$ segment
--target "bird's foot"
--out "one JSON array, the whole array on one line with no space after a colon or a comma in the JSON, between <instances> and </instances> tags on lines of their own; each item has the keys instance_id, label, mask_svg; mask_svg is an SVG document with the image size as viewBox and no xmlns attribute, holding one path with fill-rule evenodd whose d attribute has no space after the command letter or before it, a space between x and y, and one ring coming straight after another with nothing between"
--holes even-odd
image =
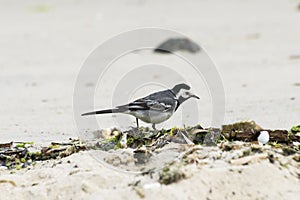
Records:
<instances>
[{"instance_id":1,"label":"bird's foot","mask_svg":"<svg viewBox=\"0 0 300 200\"><path fill-rule=\"evenodd\" d=\"M152 124L152 127L154 131L158 131L157 130L155 126L155 124Z\"/></svg>"}]
</instances>

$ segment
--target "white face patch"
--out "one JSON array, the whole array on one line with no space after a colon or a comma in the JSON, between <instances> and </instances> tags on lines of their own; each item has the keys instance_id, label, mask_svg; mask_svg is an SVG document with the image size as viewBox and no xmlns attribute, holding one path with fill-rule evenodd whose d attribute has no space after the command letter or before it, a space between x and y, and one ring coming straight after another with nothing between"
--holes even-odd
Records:
<instances>
[{"instance_id":1,"label":"white face patch","mask_svg":"<svg viewBox=\"0 0 300 200\"><path fill-rule=\"evenodd\" d=\"M182 97L186 99L186 98L190 97L190 93L189 90L183 89L181 89L177 95L177 98Z\"/></svg>"}]
</instances>

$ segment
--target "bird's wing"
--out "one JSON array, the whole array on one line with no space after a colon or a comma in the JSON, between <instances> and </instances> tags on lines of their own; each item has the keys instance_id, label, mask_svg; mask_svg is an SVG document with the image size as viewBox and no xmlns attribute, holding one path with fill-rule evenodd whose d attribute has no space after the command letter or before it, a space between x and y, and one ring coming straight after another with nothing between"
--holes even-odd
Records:
<instances>
[{"instance_id":1,"label":"bird's wing","mask_svg":"<svg viewBox=\"0 0 300 200\"><path fill-rule=\"evenodd\" d=\"M152 99L148 99L150 98L146 97L134 101L131 103L127 105L129 110L131 111L144 110L154 110L163 112L168 110L172 108L172 103L174 103L174 99L170 98L171 97L166 97L162 99L158 100Z\"/></svg>"},{"instance_id":2,"label":"bird's wing","mask_svg":"<svg viewBox=\"0 0 300 200\"><path fill-rule=\"evenodd\" d=\"M127 111L133 111L131 112L142 110L151 110L163 112L166 112L170 110L175 109L178 105L178 100L177 100L175 95L169 90L164 90L166 91L162 91L151 94L143 98L138 99L128 104L122 106L118 106L117 109L124 112Z\"/></svg>"}]
</instances>

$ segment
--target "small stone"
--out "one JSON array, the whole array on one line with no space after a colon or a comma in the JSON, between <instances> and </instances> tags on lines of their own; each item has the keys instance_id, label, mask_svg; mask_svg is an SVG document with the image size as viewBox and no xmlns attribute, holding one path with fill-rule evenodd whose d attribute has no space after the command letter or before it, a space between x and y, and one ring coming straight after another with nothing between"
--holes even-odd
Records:
<instances>
[{"instance_id":1,"label":"small stone","mask_svg":"<svg viewBox=\"0 0 300 200\"><path fill-rule=\"evenodd\" d=\"M154 52L165 53L171 53L177 51L187 51L191 53L195 53L201 50L200 46L187 38L172 38L167 40L158 46L154 51Z\"/></svg>"},{"instance_id":2,"label":"small stone","mask_svg":"<svg viewBox=\"0 0 300 200\"><path fill-rule=\"evenodd\" d=\"M261 131L260 134L257 139L258 139L259 146L260 145L262 146L268 142L270 137L268 131Z\"/></svg>"},{"instance_id":3,"label":"small stone","mask_svg":"<svg viewBox=\"0 0 300 200\"><path fill-rule=\"evenodd\" d=\"M0 166L0 170L7 170L9 168L6 166Z\"/></svg>"},{"instance_id":4,"label":"small stone","mask_svg":"<svg viewBox=\"0 0 300 200\"><path fill-rule=\"evenodd\" d=\"M103 129L101 132L104 138L107 139L111 138L111 133L112 133L111 129L107 128L108 129Z\"/></svg>"},{"instance_id":5,"label":"small stone","mask_svg":"<svg viewBox=\"0 0 300 200\"><path fill-rule=\"evenodd\" d=\"M122 148L127 148L127 133L123 133L122 137L120 141L120 144Z\"/></svg>"}]
</instances>

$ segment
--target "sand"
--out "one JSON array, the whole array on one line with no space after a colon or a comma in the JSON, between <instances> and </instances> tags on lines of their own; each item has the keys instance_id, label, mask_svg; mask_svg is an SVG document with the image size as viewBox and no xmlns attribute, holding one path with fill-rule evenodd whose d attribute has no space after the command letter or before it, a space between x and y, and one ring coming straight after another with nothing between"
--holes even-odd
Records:
<instances>
[{"instance_id":1,"label":"sand","mask_svg":"<svg viewBox=\"0 0 300 200\"><path fill-rule=\"evenodd\" d=\"M157 169L150 174L144 174L126 173L114 170L105 166L91 156L89 151L80 152L62 159L39 162L34 166L21 170L13 170L13 174L8 170L0 170L1 178L1 191L0 195L1 199L143 199L151 199L155 198L162 199L297 199L300 193L299 188L299 164L292 158L296 155L290 156L283 156L268 147L262 149L263 153L250 155L243 157L240 153L246 151L248 145L239 144L240 148L234 151L222 151L216 147L206 147L196 146L186 150L190 152L192 148L199 149L192 154L187 154L186 161L189 160L189 164L181 165L179 161L167 166L172 166L176 173L183 173L185 177L169 184L160 181L160 175L163 170ZM275 162L270 161L267 154L273 154ZM252 147L259 148L254 145Z\"/></svg>"},{"instance_id":2,"label":"sand","mask_svg":"<svg viewBox=\"0 0 300 200\"><path fill-rule=\"evenodd\" d=\"M289 129L294 125L299 124L300 108L299 66L300 62L299 36L300 32L298 1L247 1L241 2L236 0L224 1L191 1L187 2L167 0L163 2L142 0L124 1L88 1L71 0L69 1L0 1L0 22L1 26L0 37L0 85L2 96L0 100L0 142L21 141L33 141L37 144L47 144L52 141L62 141L78 137L77 127L74 121L72 102L75 81L83 62L96 47L109 38L122 32L141 27L160 27L175 30L188 35L200 44L215 63L222 79L226 97L226 104L224 124L250 119L267 128L280 128ZM88 152L82 152L63 159L41 163L30 171L22 170L10 175L8 170L1 171L1 179L8 179L17 183L16 187L6 183L1 183L0 191L1 199L33 198L40 199L113 199L117 198L124 199L141 198L128 184L143 178L113 171L103 166L92 158ZM167 186L158 186L155 181L146 179L144 183L155 183L148 189L144 189L145 198L151 199L155 197L163 198L194 199L296 199L299 189L294 186L299 184L299 179L289 173L290 169L278 169L278 166L263 161L247 166L240 166L231 173L230 166L224 163L217 167L200 169L191 169L193 175L189 178ZM209 127L209 104L204 101L201 123ZM108 116L97 120L110 121ZM74 175L68 175L73 170L78 170ZM97 106L106 107L100 101ZM129 65L131 60L127 59L125 64ZM134 126L134 118L129 125ZM241 174L235 170L244 170ZM236 190L233 196L232 186ZM52 167L57 162L63 163ZM170 122L170 126L177 125Z\"/></svg>"}]
</instances>

